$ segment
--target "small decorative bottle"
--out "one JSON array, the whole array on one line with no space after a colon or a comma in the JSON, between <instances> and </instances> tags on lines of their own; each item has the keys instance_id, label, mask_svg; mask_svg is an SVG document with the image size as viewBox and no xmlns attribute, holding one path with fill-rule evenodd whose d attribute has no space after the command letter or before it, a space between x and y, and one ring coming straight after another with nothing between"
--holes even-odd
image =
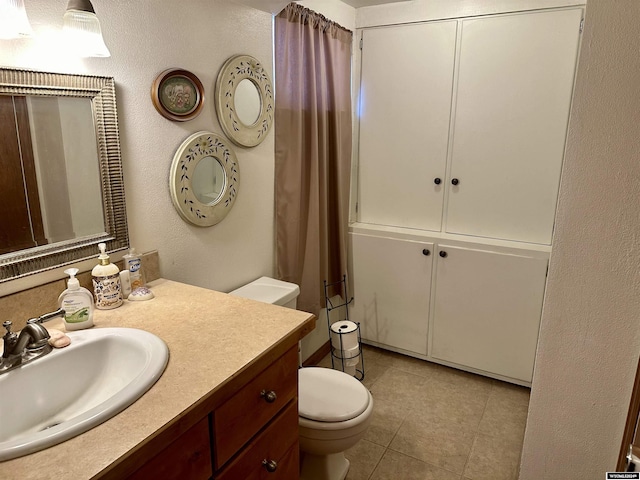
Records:
<instances>
[{"instance_id":1,"label":"small decorative bottle","mask_svg":"<svg viewBox=\"0 0 640 480\"><path fill-rule=\"evenodd\" d=\"M100 263L92 269L92 273L96 308L101 309L112 309L120 306L123 302L120 274L118 267L110 262L109 257L106 253L106 247L105 243L99 243L98 247L101 253L99 254Z\"/></svg>"},{"instance_id":2,"label":"small decorative bottle","mask_svg":"<svg viewBox=\"0 0 640 480\"><path fill-rule=\"evenodd\" d=\"M143 270L140 256L136 253L135 248L130 248L129 253L123 256L124 264L126 270L129 270L130 274L131 289L132 291L138 288L146 286L146 283Z\"/></svg>"}]
</instances>

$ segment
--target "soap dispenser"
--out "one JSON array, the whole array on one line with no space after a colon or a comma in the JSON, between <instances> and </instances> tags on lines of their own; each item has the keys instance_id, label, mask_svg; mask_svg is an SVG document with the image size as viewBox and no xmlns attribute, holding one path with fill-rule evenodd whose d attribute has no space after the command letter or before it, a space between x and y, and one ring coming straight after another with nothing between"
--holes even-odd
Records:
<instances>
[{"instance_id":1,"label":"soap dispenser","mask_svg":"<svg viewBox=\"0 0 640 480\"><path fill-rule=\"evenodd\" d=\"M65 330L70 331L88 328L93 326L94 303L92 294L85 288L80 286L78 279L75 277L79 270L76 268L69 268L63 272L70 276L67 284L68 288L61 293L58 300L59 306L65 310L64 318Z\"/></svg>"},{"instance_id":2,"label":"soap dispenser","mask_svg":"<svg viewBox=\"0 0 640 480\"><path fill-rule=\"evenodd\" d=\"M99 243L98 247L100 251L99 259L101 261L92 270L93 283L95 298L95 307L99 309L112 309L120 306L123 302L120 274L118 267L110 262L109 257L106 253L106 247L105 243Z\"/></svg>"}]
</instances>

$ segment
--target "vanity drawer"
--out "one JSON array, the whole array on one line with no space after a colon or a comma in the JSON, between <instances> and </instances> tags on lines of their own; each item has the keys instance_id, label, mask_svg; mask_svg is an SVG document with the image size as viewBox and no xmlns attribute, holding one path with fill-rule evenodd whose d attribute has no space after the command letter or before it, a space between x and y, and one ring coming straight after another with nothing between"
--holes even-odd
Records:
<instances>
[{"instance_id":1,"label":"vanity drawer","mask_svg":"<svg viewBox=\"0 0 640 480\"><path fill-rule=\"evenodd\" d=\"M133 474L127 477L127 480L147 480L153 478L160 478L164 480L181 480L187 478L191 480L206 480L211 478L212 472L212 466L210 448L210 434L208 417L205 417L148 461Z\"/></svg>"},{"instance_id":2,"label":"vanity drawer","mask_svg":"<svg viewBox=\"0 0 640 480\"><path fill-rule=\"evenodd\" d=\"M219 469L279 412L283 407L297 396L297 380L298 354L296 345L253 379L213 412L213 416L215 468ZM270 398L270 393L275 393L275 398Z\"/></svg>"},{"instance_id":3,"label":"vanity drawer","mask_svg":"<svg viewBox=\"0 0 640 480\"><path fill-rule=\"evenodd\" d=\"M215 480L256 480L260 479L271 480L293 480L299 477L298 415L297 401L292 401L279 416L245 448L242 453L227 466L220 474L215 476ZM268 471L263 461L272 462L273 471Z\"/></svg>"}]
</instances>

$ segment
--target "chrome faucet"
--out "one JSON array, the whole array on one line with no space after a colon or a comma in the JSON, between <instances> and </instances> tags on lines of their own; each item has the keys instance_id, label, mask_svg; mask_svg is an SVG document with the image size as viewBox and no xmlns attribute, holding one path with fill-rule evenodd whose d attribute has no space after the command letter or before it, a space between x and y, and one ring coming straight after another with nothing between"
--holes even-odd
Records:
<instances>
[{"instance_id":1,"label":"chrome faucet","mask_svg":"<svg viewBox=\"0 0 640 480\"><path fill-rule=\"evenodd\" d=\"M36 318L32 318L27 321L27 325L21 330L19 335L11 331L12 321L7 321L3 322L3 327L7 330L3 337L3 352L0 361L0 374L4 373L12 369L50 353L52 348L49 344L50 335L42 323L65 314L64 309L59 309L55 311L48 313Z\"/></svg>"}]
</instances>

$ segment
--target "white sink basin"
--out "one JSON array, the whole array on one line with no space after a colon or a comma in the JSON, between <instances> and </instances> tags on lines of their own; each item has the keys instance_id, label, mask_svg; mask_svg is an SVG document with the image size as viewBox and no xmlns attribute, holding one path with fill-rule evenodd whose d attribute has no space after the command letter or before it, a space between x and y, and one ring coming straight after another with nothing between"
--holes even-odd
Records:
<instances>
[{"instance_id":1,"label":"white sink basin","mask_svg":"<svg viewBox=\"0 0 640 480\"><path fill-rule=\"evenodd\" d=\"M125 328L95 328L93 329L66 333L71 339L71 345L61 349L55 349L49 354L30 363L0 375L0 461L6 460L35 452L67 440L96 426L120 412L140 398L161 376L167 363L169 354L166 344L157 336L141 330Z\"/></svg>"}]
</instances>

